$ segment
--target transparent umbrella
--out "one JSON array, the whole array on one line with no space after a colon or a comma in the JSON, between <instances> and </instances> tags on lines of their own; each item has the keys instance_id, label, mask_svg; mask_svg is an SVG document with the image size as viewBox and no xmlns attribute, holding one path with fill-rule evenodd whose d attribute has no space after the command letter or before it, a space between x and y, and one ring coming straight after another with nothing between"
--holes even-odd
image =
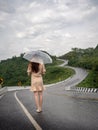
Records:
<instances>
[{"instance_id":1,"label":"transparent umbrella","mask_svg":"<svg viewBox=\"0 0 98 130\"><path fill-rule=\"evenodd\" d=\"M51 63L52 63L52 58L46 53L42 51L38 50L36 51L31 51L25 54L24 54L23 58L31 62L42 63L46 64Z\"/></svg>"}]
</instances>

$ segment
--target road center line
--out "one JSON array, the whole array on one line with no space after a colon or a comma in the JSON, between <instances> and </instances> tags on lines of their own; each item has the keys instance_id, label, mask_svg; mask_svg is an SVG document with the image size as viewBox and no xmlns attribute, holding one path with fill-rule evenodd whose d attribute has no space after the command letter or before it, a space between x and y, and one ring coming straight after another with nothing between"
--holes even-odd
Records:
<instances>
[{"instance_id":1,"label":"road center line","mask_svg":"<svg viewBox=\"0 0 98 130\"><path fill-rule=\"evenodd\" d=\"M26 115L29 119L31 123L32 123L36 130L42 130L42 129L39 125L31 115L25 107L18 98L16 94L16 93L15 91L14 95L17 101L23 110Z\"/></svg>"}]
</instances>

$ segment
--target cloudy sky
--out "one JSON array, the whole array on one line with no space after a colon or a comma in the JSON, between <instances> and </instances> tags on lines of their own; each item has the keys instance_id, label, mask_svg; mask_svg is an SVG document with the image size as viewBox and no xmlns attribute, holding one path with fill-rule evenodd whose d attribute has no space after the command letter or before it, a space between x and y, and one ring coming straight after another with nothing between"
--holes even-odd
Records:
<instances>
[{"instance_id":1,"label":"cloudy sky","mask_svg":"<svg viewBox=\"0 0 98 130\"><path fill-rule=\"evenodd\" d=\"M98 43L98 0L0 0L0 60L1 60L9 58L13 56L17 56L21 54L30 50L35 50L39 49L44 50L53 55L59 56L68 52L73 48L75 47L84 49L90 47L95 47Z\"/></svg>"}]
</instances>

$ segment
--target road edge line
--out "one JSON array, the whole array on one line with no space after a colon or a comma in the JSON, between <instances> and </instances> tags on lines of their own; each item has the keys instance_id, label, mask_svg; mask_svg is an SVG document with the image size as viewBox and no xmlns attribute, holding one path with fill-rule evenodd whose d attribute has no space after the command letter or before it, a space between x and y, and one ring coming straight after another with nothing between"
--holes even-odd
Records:
<instances>
[{"instance_id":1,"label":"road edge line","mask_svg":"<svg viewBox=\"0 0 98 130\"><path fill-rule=\"evenodd\" d=\"M25 107L18 98L16 94L16 93L15 91L14 95L17 101L23 110L26 115L29 119L31 123L32 123L36 130L42 130L42 129L39 125L31 115Z\"/></svg>"}]
</instances>

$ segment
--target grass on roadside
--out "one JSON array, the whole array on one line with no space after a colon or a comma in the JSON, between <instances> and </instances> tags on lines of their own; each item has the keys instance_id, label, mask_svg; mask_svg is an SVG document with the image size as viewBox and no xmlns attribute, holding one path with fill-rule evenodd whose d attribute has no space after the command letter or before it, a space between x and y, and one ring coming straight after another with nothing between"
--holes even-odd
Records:
<instances>
[{"instance_id":1,"label":"grass on roadside","mask_svg":"<svg viewBox=\"0 0 98 130\"><path fill-rule=\"evenodd\" d=\"M47 69L47 71L43 78L44 78L44 84L50 84L62 81L73 75L75 72L73 69L61 67L53 66L49 66L45 69Z\"/></svg>"},{"instance_id":2,"label":"grass on roadside","mask_svg":"<svg viewBox=\"0 0 98 130\"><path fill-rule=\"evenodd\" d=\"M90 71L88 75L82 82L77 85L77 87L81 87L94 88L98 88L98 71Z\"/></svg>"}]
</instances>

